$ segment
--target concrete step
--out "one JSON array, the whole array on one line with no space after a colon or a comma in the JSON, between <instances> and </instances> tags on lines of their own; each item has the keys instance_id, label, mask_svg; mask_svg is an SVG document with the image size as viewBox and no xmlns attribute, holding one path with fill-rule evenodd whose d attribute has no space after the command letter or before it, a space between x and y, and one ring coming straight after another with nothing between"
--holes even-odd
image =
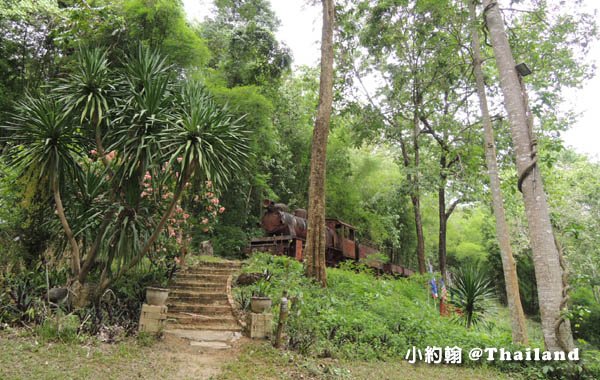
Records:
<instances>
[{"instance_id":1,"label":"concrete step","mask_svg":"<svg viewBox=\"0 0 600 380\"><path fill-rule=\"evenodd\" d=\"M196 314L204 316L227 316L231 315L231 308L229 304L222 305L216 304L195 304L180 303L176 304L167 304L169 312L177 313L182 312Z\"/></svg>"},{"instance_id":2,"label":"concrete step","mask_svg":"<svg viewBox=\"0 0 600 380\"><path fill-rule=\"evenodd\" d=\"M242 338L241 332L228 330L203 330L181 329L165 329L164 333L175 337L181 339L187 340L191 346L199 347L205 349L229 349L238 340Z\"/></svg>"},{"instance_id":3,"label":"concrete step","mask_svg":"<svg viewBox=\"0 0 600 380\"><path fill-rule=\"evenodd\" d=\"M188 323L190 324L183 324L175 322L169 322L167 326L168 329L189 330L215 331L221 331L242 332L242 327L237 324L231 323L214 323L212 322L200 324Z\"/></svg>"},{"instance_id":4,"label":"concrete step","mask_svg":"<svg viewBox=\"0 0 600 380\"><path fill-rule=\"evenodd\" d=\"M237 331L241 331L241 327L232 315L219 317L210 317L202 315L191 315L183 313L169 313L167 321L167 329L184 329L188 330L192 329L199 330Z\"/></svg>"},{"instance_id":5,"label":"concrete step","mask_svg":"<svg viewBox=\"0 0 600 380\"><path fill-rule=\"evenodd\" d=\"M236 323L236 319L232 314L220 315L207 315L196 313L181 312L177 312L169 310L167 317L168 322L176 322L180 324L192 324L215 323L219 322L222 323Z\"/></svg>"},{"instance_id":6,"label":"concrete step","mask_svg":"<svg viewBox=\"0 0 600 380\"><path fill-rule=\"evenodd\" d=\"M221 282L226 283L230 275L221 273L211 273L208 272L204 273L185 273L179 274L174 277L174 281L201 281L205 282L209 281L216 282Z\"/></svg>"},{"instance_id":7,"label":"concrete step","mask_svg":"<svg viewBox=\"0 0 600 380\"><path fill-rule=\"evenodd\" d=\"M226 283L204 282L189 281L185 281L184 280L172 282L169 286L169 290L184 290L195 291L218 292L226 292Z\"/></svg>"},{"instance_id":8,"label":"concrete step","mask_svg":"<svg viewBox=\"0 0 600 380\"><path fill-rule=\"evenodd\" d=\"M242 263L238 261L222 261L220 262L202 262L200 263L196 266L193 268L202 267L209 267L224 268L228 268L239 269L242 265ZM190 269L194 269L192 268L190 267Z\"/></svg>"},{"instance_id":9,"label":"concrete step","mask_svg":"<svg viewBox=\"0 0 600 380\"><path fill-rule=\"evenodd\" d=\"M183 274L175 276L174 282L184 281L185 282L194 281L198 282L221 283L226 284L228 279L229 275L223 274L196 273L195 273L186 273L188 274Z\"/></svg>"},{"instance_id":10,"label":"concrete step","mask_svg":"<svg viewBox=\"0 0 600 380\"><path fill-rule=\"evenodd\" d=\"M223 295L222 298L204 298L200 299L195 297L173 297L169 296L167 303L168 307L179 305L205 305L226 306L230 306L226 295Z\"/></svg>"},{"instance_id":11,"label":"concrete step","mask_svg":"<svg viewBox=\"0 0 600 380\"><path fill-rule=\"evenodd\" d=\"M170 303L171 301L191 303L202 303L227 302L228 300L226 292L222 291L214 291L214 292L190 290L184 289L174 289L169 292L168 302Z\"/></svg>"},{"instance_id":12,"label":"concrete step","mask_svg":"<svg viewBox=\"0 0 600 380\"><path fill-rule=\"evenodd\" d=\"M202 267L189 268L185 271L179 272L175 275L180 276L190 275L203 274L211 274L230 275L235 274L240 269L233 268L209 267L202 266Z\"/></svg>"},{"instance_id":13,"label":"concrete step","mask_svg":"<svg viewBox=\"0 0 600 380\"><path fill-rule=\"evenodd\" d=\"M205 304L185 303L168 303L168 312L183 312L196 314L209 316L220 315L231 315L231 306L227 303L209 303Z\"/></svg>"}]
</instances>

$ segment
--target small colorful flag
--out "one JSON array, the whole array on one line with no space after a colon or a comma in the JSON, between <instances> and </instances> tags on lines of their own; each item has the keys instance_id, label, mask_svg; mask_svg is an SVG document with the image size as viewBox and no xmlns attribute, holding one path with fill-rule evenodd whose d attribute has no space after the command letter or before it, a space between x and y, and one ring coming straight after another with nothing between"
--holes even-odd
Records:
<instances>
[{"instance_id":1,"label":"small colorful flag","mask_svg":"<svg viewBox=\"0 0 600 380\"><path fill-rule=\"evenodd\" d=\"M432 278L430 281L431 289L432 293L432 297L435 299L439 298L438 297L438 293L437 286L435 278Z\"/></svg>"},{"instance_id":2,"label":"small colorful flag","mask_svg":"<svg viewBox=\"0 0 600 380\"><path fill-rule=\"evenodd\" d=\"M444 280L442 279L439 281L441 282L440 289L440 298L445 301L447 298L447 291Z\"/></svg>"}]
</instances>

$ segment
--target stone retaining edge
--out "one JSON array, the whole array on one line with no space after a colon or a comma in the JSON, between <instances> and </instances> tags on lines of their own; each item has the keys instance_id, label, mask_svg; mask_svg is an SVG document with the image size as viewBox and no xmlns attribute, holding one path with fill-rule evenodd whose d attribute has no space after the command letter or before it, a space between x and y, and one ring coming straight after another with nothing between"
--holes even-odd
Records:
<instances>
[{"instance_id":1,"label":"stone retaining edge","mask_svg":"<svg viewBox=\"0 0 600 380\"><path fill-rule=\"evenodd\" d=\"M233 275L229 275L227 281L226 292L227 290L227 296L228 302L231 308L233 316L234 316L238 324L242 326L244 330L247 326L246 324L241 316L241 313L236 309L232 294L232 283Z\"/></svg>"}]
</instances>

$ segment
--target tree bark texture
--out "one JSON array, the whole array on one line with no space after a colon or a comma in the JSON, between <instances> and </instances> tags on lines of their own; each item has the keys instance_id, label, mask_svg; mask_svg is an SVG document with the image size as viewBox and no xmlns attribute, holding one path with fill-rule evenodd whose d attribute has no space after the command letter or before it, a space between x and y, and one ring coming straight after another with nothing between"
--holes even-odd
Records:
<instances>
[{"instance_id":1,"label":"tree bark texture","mask_svg":"<svg viewBox=\"0 0 600 380\"><path fill-rule=\"evenodd\" d=\"M325 191L326 169L326 153L329 128L332 110L333 90L333 40L334 0L322 0L323 12L323 19L321 53L321 67L320 78L319 101L313 136L311 154L311 163L309 181L308 226L307 230L305 264L306 275L312 277L324 287L327 285L326 272L326 244L327 232L325 222Z\"/></svg>"},{"instance_id":2,"label":"tree bark texture","mask_svg":"<svg viewBox=\"0 0 600 380\"><path fill-rule=\"evenodd\" d=\"M80 259L80 252L78 243L75 238L71 228L67 220L60 193L59 183L57 179L52 179L52 187L53 195L56 207L56 211L66 236L71 248L71 273L74 277L78 276L81 268Z\"/></svg>"},{"instance_id":3,"label":"tree bark texture","mask_svg":"<svg viewBox=\"0 0 600 380\"><path fill-rule=\"evenodd\" d=\"M566 282L564 278L561 256L555 241L549 214L549 210L540 173L536 165L535 141L529 126L526 101L515 67L515 63L505 30L502 16L497 2L493 0L483 0L485 20L489 31L500 75L500 83L509 120L516 159L516 163L523 196L526 216L528 221L530 242L533 254L543 333L546 347L550 351L569 350L574 346L569 321L562 318L561 311L565 307L566 293Z\"/></svg>"},{"instance_id":4,"label":"tree bark texture","mask_svg":"<svg viewBox=\"0 0 600 380\"><path fill-rule=\"evenodd\" d=\"M439 225L438 248L438 257L440 274L445 282L447 283L447 270L446 266L447 256L446 248L447 232L447 222L448 218L446 212L446 196L445 191L447 184L447 177L444 171L447 166L447 162L446 151L442 148L439 161L440 167L440 181L438 189L438 207Z\"/></svg>"},{"instance_id":5,"label":"tree bark texture","mask_svg":"<svg viewBox=\"0 0 600 380\"><path fill-rule=\"evenodd\" d=\"M473 66L482 117L484 136L485 157L490 179L490 188L493 212L495 216L497 241L499 245L504 275L508 306L511 316L512 338L514 343L528 345L528 335L520 295L516 264L513 255L510 242L510 233L506 218L496 156L496 150L494 134L485 91L485 85L483 73L479 31L476 22L476 10L474 0L469 0L469 9L472 33Z\"/></svg>"},{"instance_id":6,"label":"tree bark texture","mask_svg":"<svg viewBox=\"0 0 600 380\"><path fill-rule=\"evenodd\" d=\"M418 183L416 178L416 174L411 174L411 164L406 145L403 138L401 136L400 141L404 167L407 169L407 181L411 186L410 198L413 207L413 211L417 241L416 252L416 256L418 261L419 273L422 274L426 273L425 250L423 227L421 215L421 210ZM416 145L416 157L418 157L418 141L414 140L412 145Z\"/></svg>"}]
</instances>

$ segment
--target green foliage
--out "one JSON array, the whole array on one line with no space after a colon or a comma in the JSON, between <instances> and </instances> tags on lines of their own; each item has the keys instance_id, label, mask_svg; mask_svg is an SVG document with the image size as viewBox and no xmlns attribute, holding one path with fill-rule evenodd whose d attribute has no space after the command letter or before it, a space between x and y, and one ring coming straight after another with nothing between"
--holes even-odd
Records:
<instances>
[{"instance_id":1,"label":"green foliage","mask_svg":"<svg viewBox=\"0 0 600 380\"><path fill-rule=\"evenodd\" d=\"M214 253L216 256L228 258L240 258L242 255L242 249L245 248L248 243L248 235L240 228L235 226L217 225L211 240L213 247Z\"/></svg>"},{"instance_id":2,"label":"green foliage","mask_svg":"<svg viewBox=\"0 0 600 380\"><path fill-rule=\"evenodd\" d=\"M46 283L42 271L26 271L20 272L9 272L3 273L0 277L0 323L7 323L11 325L19 323L41 323L46 318L47 310L43 298L46 288Z\"/></svg>"},{"instance_id":3,"label":"green foliage","mask_svg":"<svg viewBox=\"0 0 600 380\"><path fill-rule=\"evenodd\" d=\"M473 266L465 266L456 272L453 281L453 285L449 288L451 297L451 301L461 312L461 319L468 328L483 321L491 306L491 302L494 298L494 290L491 282L482 268Z\"/></svg>"},{"instance_id":4,"label":"green foliage","mask_svg":"<svg viewBox=\"0 0 600 380\"><path fill-rule=\"evenodd\" d=\"M136 338L136 340L137 344L141 347L150 347L155 343L158 341L157 336L156 334L147 332L139 332Z\"/></svg>"},{"instance_id":5,"label":"green foliage","mask_svg":"<svg viewBox=\"0 0 600 380\"><path fill-rule=\"evenodd\" d=\"M71 273L84 283L91 268L102 273L100 288L106 289L112 280L139 263L154 245L174 210L184 212L175 206L192 182L211 189L211 200L219 202L212 191L221 191L228 182L241 172L248 157L247 132L239 117L234 118L225 107L218 104L204 86L195 81L183 81L175 76L174 68L157 52L140 46L124 59L122 68L118 69L108 64L107 53L93 49L84 49L78 54L76 73L67 75L58 85L51 84L44 95L26 97L20 102L10 124L3 129L10 134L11 162L30 188L51 185L56 200L60 195L56 190L60 189L66 211L60 226L55 224L58 232L69 223L75 233L70 245L81 245L81 260L88 262L81 268L73 265ZM198 210L198 216L211 211L214 216L224 211L211 205Z\"/></svg>"},{"instance_id":6,"label":"green foliage","mask_svg":"<svg viewBox=\"0 0 600 380\"><path fill-rule=\"evenodd\" d=\"M574 333L575 338L580 338L600 348L600 302L593 294L591 289L582 287L571 293L571 299L572 303L570 320Z\"/></svg>"},{"instance_id":7,"label":"green foliage","mask_svg":"<svg viewBox=\"0 0 600 380\"><path fill-rule=\"evenodd\" d=\"M401 360L412 347L423 348L429 346L460 346L464 353L475 347L503 347L510 351L525 349L511 343L510 325L503 316L489 318L485 324L474 325L470 330L446 317L440 317L436 305L430 300L428 284L429 275L414 275L407 279L393 279L385 277L376 277L361 264L345 263L338 269L328 269L328 288L324 289L305 277L301 264L289 258L264 254L254 254L243 269L247 273L268 271L271 275L268 293L273 300L275 310L283 290L287 290L291 305L286 328L289 348L309 356L330 357L351 360ZM503 361L495 361L488 364L519 377L537 379L594 379L599 372L597 351L585 347L582 351L583 359L580 363L556 362L551 363L535 362L520 363ZM233 288L236 295L247 293L253 286ZM541 340L530 342L529 348L543 348ZM540 332L530 336L541 339ZM478 278L479 274L473 274L471 278ZM480 295L486 292L476 292Z\"/></svg>"},{"instance_id":8,"label":"green foliage","mask_svg":"<svg viewBox=\"0 0 600 380\"><path fill-rule=\"evenodd\" d=\"M208 61L210 54L205 43L186 22L183 8L180 1L162 0L123 0L123 13L128 25L128 37L133 41L142 41L152 48L160 50L163 55L169 57L170 62L178 64L183 67L203 67Z\"/></svg>"},{"instance_id":9,"label":"green foliage","mask_svg":"<svg viewBox=\"0 0 600 380\"><path fill-rule=\"evenodd\" d=\"M69 343L73 343L79 340L79 333L80 321L78 316L74 314L70 314L64 315L59 309L54 316L52 315L45 319L43 323L36 328L36 333L43 341Z\"/></svg>"},{"instance_id":10,"label":"green foliage","mask_svg":"<svg viewBox=\"0 0 600 380\"><path fill-rule=\"evenodd\" d=\"M266 269L271 273L269 295L277 305L283 289L288 291L291 305L287 329L289 337L288 347L307 354L353 359L379 359L404 356L410 347L457 345L463 348L486 345L510 346L510 331L497 326L488 326L485 330L476 328L468 330L446 318L440 317L436 307L430 300L427 285L428 277L416 276L412 278L395 280L386 277L378 278L366 271L357 272L352 268L328 269L328 289L323 289L304 277L302 265L292 259L264 254L257 254L252 256L244 272L261 272ZM237 287L236 292L242 291Z\"/></svg>"},{"instance_id":11,"label":"green foliage","mask_svg":"<svg viewBox=\"0 0 600 380\"><path fill-rule=\"evenodd\" d=\"M271 284L268 279L264 278L261 278L260 280L253 285L253 289L252 294L255 297L269 297L269 293L271 286Z\"/></svg>"},{"instance_id":12,"label":"green foliage","mask_svg":"<svg viewBox=\"0 0 600 380\"><path fill-rule=\"evenodd\" d=\"M41 182L50 185L64 178L74 180L80 173L80 165L78 161L86 147L85 141L73 119L73 115L69 112L68 108L53 95L45 94L39 97L28 95L22 100L17 103L16 110L12 122L4 129L11 134L11 139L18 148L13 149L10 160L29 181L37 184Z\"/></svg>"},{"instance_id":13,"label":"green foliage","mask_svg":"<svg viewBox=\"0 0 600 380\"><path fill-rule=\"evenodd\" d=\"M142 306L145 299L145 287L167 283L170 273L165 266L145 262L143 266L130 272L116 281L110 289L106 291L93 303L87 307L76 312L82 324L81 332L91 335L101 334L106 341L113 342L118 339L120 335L132 336L138 332L138 323Z\"/></svg>"},{"instance_id":14,"label":"green foliage","mask_svg":"<svg viewBox=\"0 0 600 380\"><path fill-rule=\"evenodd\" d=\"M278 22L268 2L263 0L237 1L222 0L215 3L217 12L216 17L205 22L202 26L202 34L213 53L213 59L209 65L219 70L219 76L223 78L227 87L245 86L252 85L270 87L277 87L283 74L289 70L292 61L289 49L279 42L274 35Z\"/></svg>"}]
</instances>

